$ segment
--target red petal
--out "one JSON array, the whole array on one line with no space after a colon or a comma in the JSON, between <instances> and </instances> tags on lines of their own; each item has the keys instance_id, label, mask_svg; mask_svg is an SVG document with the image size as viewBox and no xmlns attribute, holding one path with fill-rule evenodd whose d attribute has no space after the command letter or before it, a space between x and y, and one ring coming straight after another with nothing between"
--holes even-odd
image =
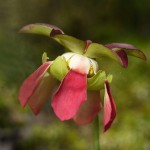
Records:
<instances>
[{"instance_id":1,"label":"red petal","mask_svg":"<svg viewBox=\"0 0 150 150\"><path fill-rule=\"evenodd\" d=\"M51 94L55 84L55 80L56 81L47 71L42 78L42 81L41 79L40 83L33 93L31 97L29 99L28 103L30 107L31 108L33 113L36 115L39 113L45 103L48 99L50 95Z\"/></svg>"},{"instance_id":2,"label":"red petal","mask_svg":"<svg viewBox=\"0 0 150 150\"><path fill-rule=\"evenodd\" d=\"M110 89L108 82L109 81L105 81L105 89L104 104L104 132L110 128L112 123L115 118L116 114L116 106L113 99Z\"/></svg>"},{"instance_id":3,"label":"red petal","mask_svg":"<svg viewBox=\"0 0 150 150\"><path fill-rule=\"evenodd\" d=\"M25 106L28 101L30 97L33 93L36 88L39 84L44 73L49 67L50 66L50 62L47 62L43 64L33 73L24 81L20 89L19 94L19 99L22 106L22 107L26 107Z\"/></svg>"},{"instance_id":4,"label":"red petal","mask_svg":"<svg viewBox=\"0 0 150 150\"><path fill-rule=\"evenodd\" d=\"M101 109L100 94L98 91L88 91L88 98L86 102L82 104L82 105L77 113L74 118L74 121L79 125L87 124L92 122L95 117L96 117L100 110Z\"/></svg>"},{"instance_id":5,"label":"red petal","mask_svg":"<svg viewBox=\"0 0 150 150\"><path fill-rule=\"evenodd\" d=\"M67 74L66 76L62 82L58 90L54 95L52 101L52 106L54 110L55 113L59 119L63 121L63 120L67 120L73 118L77 112L82 103L86 101L87 97L86 91L87 79L86 75L78 73L72 70L70 70Z\"/></svg>"}]
</instances>

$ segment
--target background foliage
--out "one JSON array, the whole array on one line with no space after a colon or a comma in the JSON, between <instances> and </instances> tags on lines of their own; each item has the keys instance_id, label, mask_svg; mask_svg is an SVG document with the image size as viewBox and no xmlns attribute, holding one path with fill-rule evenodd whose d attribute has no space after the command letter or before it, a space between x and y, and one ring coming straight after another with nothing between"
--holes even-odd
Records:
<instances>
[{"instance_id":1,"label":"background foliage","mask_svg":"<svg viewBox=\"0 0 150 150\"><path fill-rule=\"evenodd\" d=\"M137 0L75 0L77 1L69 0L28 0L24 1L16 0L6 0L0 2L0 149L3 150L41 150L45 149L60 150L92 150L92 142L91 125L79 127L71 121L63 122L58 121L54 115L52 109L49 107L50 101L40 115L36 117L32 115L31 111L27 108L23 110L18 101L18 90L23 80L41 64L41 54L46 50L51 60L63 53L63 48L53 41L41 36L25 35L18 34L19 29L24 25L37 22L43 22L56 25L62 29L67 33L83 40L90 39L96 42L102 43L121 42L130 43L143 50L147 56L147 62L130 57L129 65L128 69L122 69L119 65L112 61L107 61L106 65L101 65L108 73L113 73L114 77L111 87L117 106L117 117L111 129L106 133L101 135L101 141L102 149L107 150L150 150L150 106L149 102L150 92L150 49L150 1L145 0L141 1ZM102 114L99 116L102 118Z\"/></svg>"}]
</instances>

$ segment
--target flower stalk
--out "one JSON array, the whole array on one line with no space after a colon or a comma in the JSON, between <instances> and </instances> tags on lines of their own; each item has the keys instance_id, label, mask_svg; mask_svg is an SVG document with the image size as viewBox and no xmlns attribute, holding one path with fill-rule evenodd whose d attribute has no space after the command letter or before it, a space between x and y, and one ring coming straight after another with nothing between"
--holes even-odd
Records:
<instances>
[{"instance_id":1,"label":"flower stalk","mask_svg":"<svg viewBox=\"0 0 150 150\"><path fill-rule=\"evenodd\" d=\"M100 132L99 122L99 118L97 115L93 123L93 148L94 146L93 150L100 150L100 134L99 130Z\"/></svg>"}]
</instances>

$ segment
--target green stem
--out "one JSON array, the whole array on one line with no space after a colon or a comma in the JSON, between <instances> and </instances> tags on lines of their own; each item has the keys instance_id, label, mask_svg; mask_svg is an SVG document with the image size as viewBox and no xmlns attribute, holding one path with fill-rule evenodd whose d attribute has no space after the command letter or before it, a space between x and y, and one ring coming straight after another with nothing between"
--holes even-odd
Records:
<instances>
[{"instance_id":1,"label":"green stem","mask_svg":"<svg viewBox=\"0 0 150 150\"><path fill-rule=\"evenodd\" d=\"M97 116L94 121L93 124L93 139L94 143L93 141L94 145L94 150L100 150L100 134L99 130L100 132L99 123L99 117Z\"/></svg>"}]
</instances>

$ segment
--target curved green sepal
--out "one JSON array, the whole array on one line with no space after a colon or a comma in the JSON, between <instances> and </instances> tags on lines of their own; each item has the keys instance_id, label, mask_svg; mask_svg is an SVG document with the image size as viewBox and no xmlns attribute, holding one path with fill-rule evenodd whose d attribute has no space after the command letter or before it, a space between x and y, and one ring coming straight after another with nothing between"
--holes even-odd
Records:
<instances>
[{"instance_id":1,"label":"curved green sepal","mask_svg":"<svg viewBox=\"0 0 150 150\"><path fill-rule=\"evenodd\" d=\"M115 51L124 50L127 54L128 55L134 56L140 58L144 60L146 60L146 57L144 53L133 45L125 43L112 43L104 45L106 46L106 47Z\"/></svg>"},{"instance_id":2,"label":"curved green sepal","mask_svg":"<svg viewBox=\"0 0 150 150\"><path fill-rule=\"evenodd\" d=\"M103 88L104 88L104 81L107 80L108 80L109 83L111 83L112 79L112 75L108 75L107 77L105 71L99 70L93 77L89 78L88 77L87 84L87 89L90 90L99 90Z\"/></svg>"},{"instance_id":3,"label":"curved green sepal","mask_svg":"<svg viewBox=\"0 0 150 150\"><path fill-rule=\"evenodd\" d=\"M59 28L53 25L46 24L40 23L36 23L34 24L30 24L23 27L20 31L21 33L25 33L38 34L47 36L53 39L63 46L71 51L76 53L83 54L86 47L86 43L83 41L74 37L64 34L64 32Z\"/></svg>"},{"instance_id":4,"label":"curved green sepal","mask_svg":"<svg viewBox=\"0 0 150 150\"><path fill-rule=\"evenodd\" d=\"M42 55L42 63L44 63L48 61L49 57L48 57L46 52L45 51Z\"/></svg>"},{"instance_id":5,"label":"curved green sepal","mask_svg":"<svg viewBox=\"0 0 150 150\"><path fill-rule=\"evenodd\" d=\"M52 38L55 40L66 48L73 52L80 54L83 54L84 52L85 46L86 46L85 42L81 40L71 36L64 34L58 34L60 35L56 35Z\"/></svg>"},{"instance_id":6,"label":"curved green sepal","mask_svg":"<svg viewBox=\"0 0 150 150\"><path fill-rule=\"evenodd\" d=\"M113 51L110 49L100 44L96 43L91 43L87 49L86 53L84 55L91 58L100 58L104 56L109 57L118 62L124 67L125 67L122 61L118 55L117 55L115 51Z\"/></svg>"},{"instance_id":7,"label":"curved green sepal","mask_svg":"<svg viewBox=\"0 0 150 150\"><path fill-rule=\"evenodd\" d=\"M135 49L137 50L124 49L124 50L127 54L128 55L134 56L144 60L146 60L146 56L145 55L141 50Z\"/></svg>"},{"instance_id":8,"label":"curved green sepal","mask_svg":"<svg viewBox=\"0 0 150 150\"><path fill-rule=\"evenodd\" d=\"M50 37L50 35L52 31L56 32L56 34L60 33L58 34L63 34L63 31L57 27L49 24L39 23L34 23L36 24L31 24L27 25L22 28L21 28L20 32L22 33L26 33L37 34L44 35Z\"/></svg>"},{"instance_id":9,"label":"curved green sepal","mask_svg":"<svg viewBox=\"0 0 150 150\"><path fill-rule=\"evenodd\" d=\"M68 72L67 63L65 59L61 56L58 56L54 61L50 68L50 72L54 77L60 81L62 81Z\"/></svg>"}]
</instances>

